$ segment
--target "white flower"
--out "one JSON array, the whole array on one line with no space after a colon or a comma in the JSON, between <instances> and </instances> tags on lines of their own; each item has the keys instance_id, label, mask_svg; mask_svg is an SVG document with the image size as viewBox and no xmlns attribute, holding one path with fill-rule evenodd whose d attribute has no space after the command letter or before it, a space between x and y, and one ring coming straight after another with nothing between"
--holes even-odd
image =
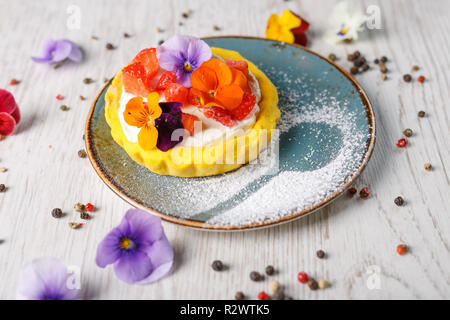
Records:
<instances>
[{"instance_id":1,"label":"white flower","mask_svg":"<svg viewBox=\"0 0 450 320\"><path fill-rule=\"evenodd\" d=\"M330 29L325 35L326 40L332 43L337 43L346 40L358 40L358 32L364 31L364 23L368 20L368 16L363 13L358 5L353 1L344 1L340 2L334 7L329 20L330 25Z\"/></svg>"}]
</instances>

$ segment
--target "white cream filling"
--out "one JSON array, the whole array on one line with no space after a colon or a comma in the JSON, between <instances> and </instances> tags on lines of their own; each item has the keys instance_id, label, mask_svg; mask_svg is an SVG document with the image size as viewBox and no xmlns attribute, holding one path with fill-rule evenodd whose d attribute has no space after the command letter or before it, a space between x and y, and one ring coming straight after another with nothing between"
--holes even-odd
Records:
<instances>
[{"instance_id":1,"label":"white cream filling","mask_svg":"<svg viewBox=\"0 0 450 320\"><path fill-rule=\"evenodd\" d=\"M256 96L256 100L257 102L249 115L244 119L240 121L236 121L236 125L232 127L225 126L211 118L207 118L199 109L198 107L191 105L184 105L182 108L182 112L196 116L201 122L202 131L195 131L193 136L185 135L182 142L176 146L191 147L199 147L211 144L220 139L224 139L230 136L238 136L244 134L246 130L250 128L256 121L256 117L260 109L258 103L261 98L261 92L257 79L249 72L252 79L249 84L252 94ZM131 143L138 143L138 135L141 129L130 125L126 123L123 115L126 109L126 105L135 95L126 92L122 89L118 114L122 129L126 137ZM159 102L165 102L165 98L162 94ZM146 97L143 97L143 101L147 101Z\"/></svg>"}]
</instances>

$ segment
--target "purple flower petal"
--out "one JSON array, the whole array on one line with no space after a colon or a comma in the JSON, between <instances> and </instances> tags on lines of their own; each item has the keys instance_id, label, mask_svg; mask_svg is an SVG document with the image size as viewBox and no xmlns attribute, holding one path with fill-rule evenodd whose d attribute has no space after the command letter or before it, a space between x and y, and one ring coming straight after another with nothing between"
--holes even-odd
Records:
<instances>
[{"instance_id":1,"label":"purple flower petal","mask_svg":"<svg viewBox=\"0 0 450 320\"><path fill-rule=\"evenodd\" d=\"M66 266L60 260L52 258L42 258L33 261L22 270L19 275L17 294L17 299L38 300L69 300L76 299L79 295L80 288L70 288L68 284L69 277L71 276Z\"/></svg>"},{"instance_id":2,"label":"purple flower petal","mask_svg":"<svg viewBox=\"0 0 450 320\"><path fill-rule=\"evenodd\" d=\"M182 55L179 51L168 50L159 56L158 61L160 67L166 70L171 71L176 71L179 69L179 65L183 66L185 61L184 62L184 58Z\"/></svg>"},{"instance_id":3,"label":"purple flower petal","mask_svg":"<svg viewBox=\"0 0 450 320\"><path fill-rule=\"evenodd\" d=\"M122 250L120 247L120 243L123 233L119 227L116 227L104 238L98 247L97 252L96 259L96 263L99 267L103 268L110 264L114 263L120 258L122 254Z\"/></svg>"},{"instance_id":4,"label":"purple flower petal","mask_svg":"<svg viewBox=\"0 0 450 320\"><path fill-rule=\"evenodd\" d=\"M173 51L186 52L188 48L189 44L191 40L195 39L195 38L191 36L175 35L168 39L162 44L157 48L157 53L159 54L165 51L169 50Z\"/></svg>"},{"instance_id":5,"label":"purple flower petal","mask_svg":"<svg viewBox=\"0 0 450 320\"><path fill-rule=\"evenodd\" d=\"M73 61L77 62L81 61L82 57L82 53L79 47L75 43L67 39L55 40L50 39L45 41L38 57L32 57L32 61L39 63L52 63L64 61L65 59L69 59Z\"/></svg>"},{"instance_id":6,"label":"purple flower petal","mask_svg":"<svg viewBox=\"0 0 450 320\"><path fill-rule=\"evenodd\" d=\"M153 272L145 279L140 281L139 284L144 284L153 282L159 280L169 272L173 264L174 253L165 235L159 240L153 243L146 251L147 255L149 256L153 266Z\"/></svg>"},{"instance_id":7,"label":"purple flower petal","mask_svg":"<svg viewBox=\"0 0 450 320\"><path fill-rule=\"evenodd\" d=\"M177 132L173 133L178 129L184 129L181 119L182 114L181 109L181 103L177 102L171 102L169 103L159 103L163 111L161 116L155 120L155 126L158 131L158 137L157 148L162 151L165 152L172 148L183 140L183 135L178 135Z\"/></svg>"},{"instance_id":8,"label":"purple flower petal","mask_svg":"<svg viewBox=\"0 0 450 320\"><path fill-rule=\"evenodd\" d=\"M153 269L151 261L148 255L138 250L128 250L114 265L114 270L117 277L123 281L129 283L134 283L143 280L151 274Z\"/></svg>"},{"instance_id":9,"label":"purple flower petal","mask_svg":"<svg viewBox=\"0 0 450 320\"><path fill-rule=\"evenodd\" d=\"M188 52L188 58L193 66L193 67L197 68L204 62L210 59L211 59L212 53L211 48L203 41L192 41L189 43Z\"/></svg>"},{"instance_id":10,"label":"purple flower petal","mask_svg":"<svg viewBox=\"0 0 450 320\"><path fill-rule=\"evenodd\" d=\"M129 225L129 238L133 240L139 247L150 245L155 241L159 240L164 233L162 227L160 218L145 211L138 209L131 209L127 211L127 212L123 220L127 221Z\"/></svg>"}]
</instances>

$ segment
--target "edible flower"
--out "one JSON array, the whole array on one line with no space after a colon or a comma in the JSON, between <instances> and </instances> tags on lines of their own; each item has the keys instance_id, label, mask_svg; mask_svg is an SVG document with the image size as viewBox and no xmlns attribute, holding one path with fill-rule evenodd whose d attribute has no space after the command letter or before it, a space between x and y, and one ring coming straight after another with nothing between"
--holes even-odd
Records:
<instances>
[{"instance_id":1,"label":"edible flower","mask_svg":"<svg viewBox=\"0 0 450 320\"><path fill-rule=\"evenodd\" d=\"M6 90L0 89L0 137L4 136L8 136L12 134L20 121L20 111L18 106L12 94Z\"/></svg>"},{"instance_id":2,"label":"edible flower","mask_svg":"<svg viewBox=\"0 0 450 320\"><path fill-rule=\"evenodd\" d=\"M204 41L194 37L175 35L170 38L157 48L157 53L160 65L163 69L177 73L176 74L177 83L178 83L186 87L191 87L191 82L190 80L192 72L198 68L204 62L210 59L212 55L211 49Z\"/></svg>"},{"instance_id":3,"label":"edible flower","mask_svg":"<svg viewBox=\"0 0 450 320\"><path fill-rule=\"evenodd\" d=\"M231 68L224 62L218 59L214 58L205 62L196 70L192 73L191 82L193 90L192 91L199 96L200 100L205 107L218 106L226 109L231 110L239 106L242 101L245 92L250 91L247 78L242 71L235 68Z\"/></svg>"},{"instance_id":4,"label":"edible flower","mask_svg":"<svg viewBox=\"0 0 450 320\"><path fill-rule=\"evenodd\" d=\"M285 10L281 17L276 14L271 14L267 22L266 33L266 38L292 44L293 43L297 43L306 47L307 43L307 38L306 34L305 34L309 27L309 23L298 15L289 10Z\"/></svg>"},{"instance_id":5,"label":"edible flower","mask_svg":"<svg viewBox=\"0 0 450 320\"><path fill-rule=\"evenodd\" d=\"M330 23L330 30L325 33L325 40L333 44L343 41L353 41L358 39L358 33L364 30L364 23L368 22L368 17L363 13L358 5L353 1L342 1L335 6L329 19Z\"/></svg>"},{"instance_id":6,"label":"edible flower","mask_svg":"<svg viewBox=\"0 0 450 320\"><path fill-rule=\"evenodd\" d=\"M140 209L129 209L119 225L112 230L102 241L97 249L96 263L99 267L103 268L110 264L114 264L114 270L117 277L123 281L129 283L137 283L141 284L153 282L160 279L168 273L173 263L173 250L166 236L162 227L160 218Z\"/></svg>"},{"instance_id":7,"label":"edible flower","mask_svg":"<svg viewBox=\"0 0 450 320\"><path fill-rule=\"evenodd\" d=\"M75 43L71 41L66 39L62 39L58 40L48 39L44 43L37 58L34 56L30 58L35 62L40 63L57 63L62 62L68 59L75 62L78 62L82 60L82 52L80 48Z\"/></svg>"},{"instance_id":8,"label":"edible flower","mask_svg":"<svg viewBox=\"0 0 450 320\"><path fill-rule=\"evenodd\" d=\"M73 300L79 298L81 286L79 282L79 276L74 272L70 272L63 262L54 258L40 258L33 261L22 269L19 274L17 292L17 299L24 300Z\"/></svg>"},{"instance_id":9,"label":"edible flower","mask_svg":"<svg viewBox=\"0 0 450 320\"><path fill-rule=\"evenodd\" d=\"M124 113L125 122L130 125L140 128L138 136L138 143L144 150L151 150L156 147L160 150L164 152L175 146L177 144L182 141L183 137L181 136L176 139L172 139L172 135L175 130L184 128L181 121L182 112L181 111L181 103L177 102L159 103L159 93L153 92L147 96L147 102L144 102L142 97L133 97L127 104Z\"/></svg>"}]
</instances>

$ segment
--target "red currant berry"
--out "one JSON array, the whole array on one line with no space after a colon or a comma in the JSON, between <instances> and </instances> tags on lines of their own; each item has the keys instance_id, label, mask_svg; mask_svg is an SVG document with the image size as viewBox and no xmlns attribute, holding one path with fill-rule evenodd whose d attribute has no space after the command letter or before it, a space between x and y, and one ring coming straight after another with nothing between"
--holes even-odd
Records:
<instances>
[{"instance_id":1,"label":"red currant berry","mask_svg":"<svg viewBox=\"0 0 450 320\"><path fill-rule=\"evenodd\" d=\"M406 147L407 143L408 145L408 140L404 138L400 138L402 139L399 139L396 145L397 145L397 147L401 148Z\"/></svg>"},{"instance_id":2,"label":"red currant berry","mask_svg":"<svg viewBox=\"0 0 450 320\"><path fill-rule=\"evenodd\" d=\"M399 244L396 249L396 250L399 255L403 255L407 253L408 251L408 246L405 244Z\"/></svg>"},{"instance_id":3,"label":"red currant berry","mask_svg":"<svg viewBox=\"0 0 450 320\"><path fill-rule=\"evenodd\" d=\"M421 76L418 77L418 82L423 83L425 81L425 77L421 75Z\"/></svg>"},{"instance_id":4,"label":"red currant berry","mask_svg":"<svg viewBox=\"0 0 450 320\"><path fill-rule=\"evenodd\" d=\"M269 300L269 296L263 291L262 291L258 293L258 300Z\"/></svg>"},{"instance_id":5,"label":"red currant berry","mask_svg":"<svg viewBox=\"0 0 450 320\"><path fill-rule=\"evenodd\" d=\"M62 100L65 98L60 94L59 93L56 97L57 100Z\"/></svg>"}]
</instances>

